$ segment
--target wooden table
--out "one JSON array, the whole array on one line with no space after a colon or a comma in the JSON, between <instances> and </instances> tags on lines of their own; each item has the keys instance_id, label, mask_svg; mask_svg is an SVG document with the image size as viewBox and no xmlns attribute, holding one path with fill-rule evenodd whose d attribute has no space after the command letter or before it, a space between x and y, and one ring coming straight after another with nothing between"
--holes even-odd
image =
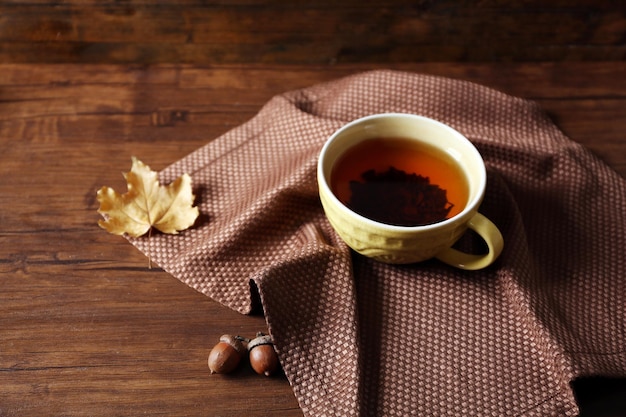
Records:
<instances>
[{"instance_id":1,"label":"wooden table","mask_svg":"<svg viewBox=\"0 0 626 417\"><path fill-rule=\"evenodd\" d=\"M0 417L61 415L68 416L302 416L285 376L261 377L244 368L230 376L210 375L205 361L221 333L251 335L266 329L263 316L243 316L201 295L158 268L149 269L147 259L121 237L110 235L98 227L96 192L104 184L123 192L125 185L121 172L129 170L133 154L158 171L248 119L273 95L373 68L392 68L470 80L539 102L569 137L585 145L626 178L626 10L618 2L591 0L524 1L505 0L480 2L393 0L371 2L362 0L244 0L240 1L160 0L89 1L9 0L0 2L0 376ZM585 379L574 382L584 416L626 416L626 380Z\"/></svg>"},{"instance_id":2,"label":"wooden table","mask_svg":"<svg viewBox=\"0 0 626 417\"><path fill-rule=\"evenodd\" d=\"M157 171L252 117L272 95L380 66L471 80L539 102L569 137L587 146L626 178L626 66L620 62L508 64L435 63L378 65L371 64L309 65L167 65L145 66L90 64L0 64L0 262L0 416L85 415L93 416L136 415L302 416L285 376L261 377L244 368L230 376L210 375L206 363L209 351L223 333L250 335L266 329L263 317L240 315L203 296L156 267L149 270L146 258L121 237L110 235L98 227L96 190L104 184L125 191L122 171L128 171L133 154ZM585 380L576 383L585 416L625 415L625 381Z\"/></svg>"}]
</instances>

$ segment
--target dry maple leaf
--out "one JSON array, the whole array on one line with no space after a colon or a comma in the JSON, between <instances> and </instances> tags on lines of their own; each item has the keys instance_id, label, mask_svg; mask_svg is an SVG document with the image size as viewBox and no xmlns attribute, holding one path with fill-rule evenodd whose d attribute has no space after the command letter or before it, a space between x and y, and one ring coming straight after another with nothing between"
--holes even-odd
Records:
<instances>
[{"instance_id":1,"label":"dry maple leaf","mask_svg":"<svg viewBox=\"0 0 626 417\"><path fill-rule=\"evenodd\" d=\"M132 156L132 166L130 172L123 174L127 182L128 190L126 194L120 194L111 188L104 186L97 193L97 199L101 205L98 211L104 218L97 223L110 233L119 235L126 234L133 237L138 237L144 235L153 227L164 233L175 234L190 227L195 221L199 214L198 208L192 206L194 198L191 187L191 179L188 174L184 174L167 186L160 186L156 172L136 158Z\"/></svg>"}]
</instances>

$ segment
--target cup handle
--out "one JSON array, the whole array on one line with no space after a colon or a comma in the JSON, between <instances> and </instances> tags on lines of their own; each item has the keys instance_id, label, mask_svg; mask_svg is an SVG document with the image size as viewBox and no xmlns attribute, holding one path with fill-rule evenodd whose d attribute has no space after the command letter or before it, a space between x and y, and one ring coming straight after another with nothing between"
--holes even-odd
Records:
<instances>
[{"instance_id":1,"label":"cup handle","mask_svg":"<svg viewBox=\"0 0 626 417\"><path fill-rule=\"evenodd\" d=\"M495 224L482 214L476 213L472 219L468 222L468 227L482 237L488 248L488 252L483 255L477 255L465 253L453 248L449 248L436 256L436 258L445 263L458 268L466 270L476 270L484 268L492 264L501 253L503 249L503 238L501 233Z\"/></svg>"}]
</instances>

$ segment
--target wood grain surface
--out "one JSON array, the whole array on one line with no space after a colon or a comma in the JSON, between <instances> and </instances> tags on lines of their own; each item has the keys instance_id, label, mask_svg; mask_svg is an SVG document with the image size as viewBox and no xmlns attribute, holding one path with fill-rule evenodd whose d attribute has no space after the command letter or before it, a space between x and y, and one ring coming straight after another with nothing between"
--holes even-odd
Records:
<instances>
[{"instance_id":1,"label":"wood grain surface","mask_svg":"<svg viewBox=\"0 0 626 417\"><path fill-rule=\"evenodd\" d=\"M70 1L38 0L22 1L11 0L0 3L0 61L41 62L142 63L265 63L318 64L380 62L484 61L622 61L626 56L624 40L626 3L615 0L528 0L519 2L507 0L385 0L314 0L247 0L206 2L201 0L114 1L74 0Z\"/></svg>"},{"instance_id":2,"label":"wood grain surface","mask_svg":"<svg viewBox=\"0 0 626 417\"><path fill-rule=\"evenodd\" d=\"M210 350L223 332L249 336L266 329L263 316L243 316L194 291L157 267L149 269L147 259L121 237L110 235L98 227L96 190L106 184L122 192L126 186L121 173L128 170L133 154L158 171L255 115L262 105L275 94L375 68L392 68L469 80L538 102L570 138L586 146L626 178L626 18L622 3L606 1L553 2L546 8L539 2L482 1L473 3L448 1L330 2L240 0L235 2L61 1L32 0L0 2L0 405L0 416L302 416L285 376L261 377L245 366L232 375L210 375L206 362ZM586 378L574 383L584 416L626 416L625 380Z\"/></svg>"}]
</instances>

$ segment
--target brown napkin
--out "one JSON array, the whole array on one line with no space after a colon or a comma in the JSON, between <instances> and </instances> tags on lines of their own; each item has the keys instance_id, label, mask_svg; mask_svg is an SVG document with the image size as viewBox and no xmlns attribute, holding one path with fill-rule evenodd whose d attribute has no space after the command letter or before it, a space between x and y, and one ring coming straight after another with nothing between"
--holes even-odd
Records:
<instances>
[{"instance_id":1,"label":"brown napkin","mask_svg":"<svg viewBox=\"0 0 626 417\"><path fill-rule=\"evenodd\" d=\"M533 103L467 82L404 72L374 71L276 96L253 119L218 138L161 172L161 181L167 182L187 171L192 177L202 216L194 227L176 236L152 235L150 247L143 238L132 242L178 279L240 313L263 311L286 373L305 416L398 416L417 415L484 416L488 415L575 416L578 410L569 383L578 375L626 376L626 181L581 147L564 136ZM333 131L349 121L368 114L393 111L420 114L443 121L465 134L482 151L488 170L487 194L481 210L500 227L506 243L501 258L488 269L472 272L456 270L434 260L407 266L384 265L351 253L329 227L318 199L315 170L320 147ZM480 248L471 235L459 243L469 249Z\"/></svg>"}]
</instances>

